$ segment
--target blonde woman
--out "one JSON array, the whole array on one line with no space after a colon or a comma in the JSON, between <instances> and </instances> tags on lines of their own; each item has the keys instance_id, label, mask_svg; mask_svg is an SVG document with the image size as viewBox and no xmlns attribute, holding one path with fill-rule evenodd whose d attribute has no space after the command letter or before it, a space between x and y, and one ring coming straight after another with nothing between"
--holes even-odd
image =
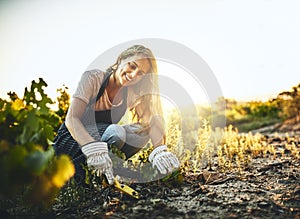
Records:
<instances>
[{"instance_id":1,"label":"blonde woman","mask_svg":"<svg viewBox=\"0 0 300 219\"><path fill-rule=\"evenodd\" d=\"M163 124L162 109L160 99L158 93L158 81L156 60L151 50L141 45L134 45L121 53L116 62L104 72L96 69L84 73L73 96L72 102L68 111L65 122L60 128L54 142L54 147L57 154L68 154L72 159L76 170L75 179L82 182L85 173L82 166L86 164L91 168L96 170L97 175L104 174L111 185L114 180L112 162L108 151L112 145L118 148L125 154L127 159L136 154L150 139L154 147L149 157L149 161L152 163L153 167L157 168L161 174L166 174L171 172L179 167L179 162L175 155L167 151L167 147L165 144L165 133ZM135 123L123 125L118 125L118 123L128 108L132 113Z\"/></svg>"}]
</instances>

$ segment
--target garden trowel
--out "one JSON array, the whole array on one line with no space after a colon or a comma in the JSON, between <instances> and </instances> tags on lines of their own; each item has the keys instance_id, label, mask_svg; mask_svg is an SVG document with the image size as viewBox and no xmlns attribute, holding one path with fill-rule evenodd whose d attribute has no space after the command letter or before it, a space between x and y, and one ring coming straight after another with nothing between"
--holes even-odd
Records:
<instances>
[{"instance_id":1,"label":"garden trowel","mask_svg":"<svg viewBox=\"0 0 300 219\"><path fill-rule=\"evenodd\" d=\"M119 182L117 178L115 178L114 181L114 187L118 189L120 191L132 197L137 199L139 198L138 194L139 193L127 185L124 184Z\"/></svg>"}]
</instances>

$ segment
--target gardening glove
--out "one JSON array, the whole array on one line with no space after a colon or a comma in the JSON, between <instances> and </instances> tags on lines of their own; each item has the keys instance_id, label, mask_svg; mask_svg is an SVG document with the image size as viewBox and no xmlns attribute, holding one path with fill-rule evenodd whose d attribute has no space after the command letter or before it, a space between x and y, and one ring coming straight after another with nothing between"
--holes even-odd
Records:
<instances>
[{"instance_id":1,"label":"gardening glove","mask_svg":"<svg viewBox=\"0 0 300 219\"><path fill-rule=\"evenodd\" d=\"M82 152L86 155L87 159L87 163L88 167L94 170L97 176L101 176L103 174L105 175L109 184L111 185L114 183L114 179L112 167L112 162L108 154L108 150L107 143L103 142L92 142L82 147Z\"/></svg>"},{"instance_id":2,"label":"gardening glove","mask_svg":"<svg viewBox=\"0 0 300 219\"><path fill-rule=\"evenodd\" d=\"M178 158L172 153L167 151L167 147L166 145L162 145L157 147L150 153L148 160L152 163L153 167L156 167L162 175L163 174L172 173L173 171L174 170L178 168L180 164Z\"/></svg>"}]
</instances>

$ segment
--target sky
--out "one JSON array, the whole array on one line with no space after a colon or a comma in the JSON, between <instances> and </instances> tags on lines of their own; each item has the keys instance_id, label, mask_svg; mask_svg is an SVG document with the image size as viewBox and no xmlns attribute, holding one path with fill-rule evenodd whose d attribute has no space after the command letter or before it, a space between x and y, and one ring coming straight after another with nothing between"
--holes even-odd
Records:
<instances>
[{"instance_id":1,"label":"sky","mask_svg":"<svg viewBox=\"0 0 300 219\"><path fill-rule=\"evenodd\" d=\"M201 57L208 65L217 79L225 97L240 100L252 100L267 99L284 90L288 90L300 82L300 67L299 63L300 51L300 16L299 12L300 4L298 0L235 0L161 1L113 0L109 1L93 0L86 1L80 0L54 0L50 1L40 0L0 0L0 97L4 97L8 91L13 91L22 96L25 87L30 85L32 80L42 77L48 84L46 91L51 97L55 97L57 89L64 84L69 87L69 92L73 93L82 74L93 61L102 53L117 45L127 41L145 38L157 38L175 41L191 49ZM173 78L179 82L187 81L186 88L196 102L203 97L196 92L192 82L183 78L184 72Z\"/></svg>"}]
</instances>

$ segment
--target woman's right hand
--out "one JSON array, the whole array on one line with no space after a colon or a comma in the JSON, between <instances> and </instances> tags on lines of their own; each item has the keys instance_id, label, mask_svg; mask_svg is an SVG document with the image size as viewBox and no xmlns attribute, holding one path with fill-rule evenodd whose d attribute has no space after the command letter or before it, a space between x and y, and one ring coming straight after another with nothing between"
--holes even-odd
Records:
<instances>
[{"instance_id":1,"label":"woman's right hand","mask_svg":"<svg viewBox=\"0 0 300 219\"><path fill-rule=\"evenodd\" d=\"M82 147L82 152L86 155L87 159L87 163L88 167L94 170L95 170L97 176L99 176L103 174L105 175L107 179L109 184L111 185L114 183L114 179L112 167L112 162L108 154L108 150L107 143L103 142L92 142L87 144Z\"/></svg>"}]
</instances>

